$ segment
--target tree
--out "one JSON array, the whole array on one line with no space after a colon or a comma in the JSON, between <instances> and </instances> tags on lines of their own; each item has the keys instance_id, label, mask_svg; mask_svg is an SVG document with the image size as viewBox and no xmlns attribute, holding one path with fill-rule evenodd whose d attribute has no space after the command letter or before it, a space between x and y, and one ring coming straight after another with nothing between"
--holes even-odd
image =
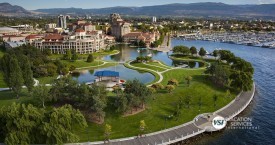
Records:
<instances>
[{"instance_id":1,"label":"tree","mask_svg":"<svg viewBox=\"0 0 275 145\"><path fill-rule=\"evenodd\" d=\"M200 56L202 57L206 55L206 50L202 47L201 46L199 53Z\"/></svg>"},{"instance_id":2,"label":"tree","mask_svg":"<svg viewBox=\"0 0 275 145\"><path fill-rule=\"evenodd\" d=\"M79 110L77 110L73 109L71 105L65 105L59 108L54 108L45 114L45 118L44 119L43 124L41 124L41 128L40 132L45 136L47 136L45 143L48 144L62 144L70 142L75 142L79 141L79 137L75 134L73 132L73 126L80 128L86 128L87 124L85 118Z\"/></svg>"},{"instance_id":3,"label":"tree","mask_svg":"<svg viewBox=\"0 0 275 145\"><path fill-rule=\"evenodd\" d=\"M151 87L156 89L157 90L165 89L164 88L164 86L160 83L155 83L157 84L153 84Z\"/></svg>"},{"instance_id":4,"label":"tree","mask_svg":"<svg viewBox=\"0 0 275 145\"><path fill-rule=\"evenodd\" d=\"M88 61L89 63L94 61L93 55L91 54L89 54L87 59L87 63Z\"/></svg>"},{"instance_id":5,"label":"tree","mask_svg":"<svg viewBox=\"0 0 275 145\"><path fill-rule=\"evenodd\" d=\"M187 81L188 87L190 86L191 82L192 79L194 79L190 76L188 76L184 79Z\"/></svg>"},{"instance_id":6,"label":"tree","mask_svg":"<svg viewBox=\"0 0 275 145\"><path fill-rule=\"evenodd\" d=\"M218 50L214 50L213 53L213 55L215 58L216 59L218 55Z\"/></svg>"},{"instance_id":7,"label":"tree","mask_svg":"<svg viewBox=\"0 0 275 145\"><path fill-rule=\"evenodd\" d=\"M165 87L168 92L170 93L176 88L172 85L168 85Z\"/></svg>"},{"instance_id":8,"label":"tree","mask_svg":"<svg viewBox=\"0 0 275 145\"><path fill-rule=\"evenodd\" d=\"M148 88L151 93L151 94L156 93L156 89L152 87L148 87Z\"/></svg>"},{"instance_id":9,"label":"tree","mask_svg":"<svg viewBox=\"0 0 275 145\"><path fill-rule=\"evenodd\" d=\"M213 97L214 107L216 107L216 103L218 99L218 96L215 94Z\"/></svg>"},{"instance_id":10,"label":"tree","mask_svg":"<svg viewBox=\"0 0 275 145\"><path fill-rule=\"evenodd\" d=\"M37 100L38 100L39 103L41 103L40 106L41 104L44 109L45 107L45 102L49 100L50 96L48 87L47 87L44 85L40 85L36 87L35 86L33 93L33 97Z\"/></svg>"},{"instance_id":11,"label":"tree","mask_svg":"<svg viewBox=\"0 0 275 145\"><path fill-rule=\"evenodd\" d=\"M72 56L71 50L67 50L66 53L67 54L64 54L63 58L66 60L71 60Z\"/></svg>"},{"instance_id":12,"label":"tree","mask_svg":"<svg viewBox=\"0 0 275 145\"><path fill-rule=\"evenodd\" d=\"M3 72L4 82L9 86L7 87L11 88L10 79L10 71L11 73L10 66L10 61L11 57L9 53L7 53L2 57L1 62L1 68Z\"/></svg>"},{"instance_id":13,"label":"tree","mask_svg":"<svg viewBox=\"0 0 275 145\"><path fill-rule=\"evenodd\" d=\"M22 72L23 80L24 80L24 84L27 88L29 92L32 92L34 86L32 85L34 85L33 72L31 69L31 65L29 60L27 56L23 55L22 55L20 60L20 64Z\"/></svg>"},{"instance_id":14,"label":"tree","mask_svg":"<svg viewBox=\"0 0 275 145\"><path fill-rule=\"evenodd\" d=\"M74 61L78 59L78 53L77 55L76 51L72 50L72 55L71 60Z\"/></svg>"},{"instance_id":15,"label":"tree","mask_svg":"<svg viewBox=\"0 0 275 145\"><path fill-rule=\"evenodd\" d=\"M17 60L14 55L14 57L11 58L10 61L9 65L10 69L10 74L9 78L10 77L9 81L10 81L9 83L13 92L16 94L17 98L19 98L19 95L21 91L23 83L24 83L24 81L21 69L20 68Z\"/></svg>"},{"instance_id":16,"label":"tree","mask_svg":"<svg viewBox=\"0 0 275 145\"><path fill-rule=\"evenodd\" d=\"M73 65L71 65L69 69L69 71L73 71L77 68Z\"/></svg>"},{"instance_id":17,"label":"tree","mask_svg":"<svg viewBox=\"0 0 275 145\"><path fill-rule=\"evenodd\" d=\"M226 90L226 95L224 96L229 97L231 96L231 93L229 89Z\"/></svg>"},{"instance_id":18,"label":"tree","mask_svg":"<svg viewBox=\"0 0 275 145\"><path fill-rule=\"evenodd\" d=\"M115 103L117 113L118 112L122 112L123 113L127 111L128 109L128 101L125 95L123 93L122 95L118 95L116 98Z\"/></svg>"},{"instance_id":19,"label":"tree","mask_svg":"<svg viewBox=\"0 0 275 145\"><path fill-rule=\"evenodd\" d=\"M196 47L192 46L190 49L191 54L193 55L197 54L197 50Z\"/></svg>"},{"instance_id":20,"label":"tree","mask_svg":"<svg viewBox=\"0 0 275 145\"><path fill-rule=\"evenodd\" d=\"M106 123L104 132L105 138L105 140L109 141L110 135L112 131L112 127L108 124L107 125Z\"/></svg>"},{"instance_id":21,"label":"tree","mask_svg":"<svg viewBox=\"0 0 275 145\"><path fill-rule=\"evenodd\" d=\"M73 127L84 128L88 126L84 117L79 110L73 109L70 105L66 105L59 108L46 109L42 108L40 109L35 107L30 104L29 105L12 103L14 104L5 107L0 110L0 121L1 129L0 138L4 140L6 144L27 144L36 143L40 144L44 143L49 144L62 144L70 142L76 142L80 140L77 135L73 133Z\"/></svg>"},{"instance_id":22,"label":"tree","mask_svg":"<svg viewBox=\"0 0 275 145\"><path fill-rule=\"evenodd\" d=\"M251 89L253 85L252 74L244 72L236 71L232 73L230 77L232 79L231 86L232 87L238 90L247 91L251 90Z\"/></svg>"},{"instance_id":23,"label":"tree","mask_svg":"<svg viewBox=\"0 0 275 145\"><path fill-rule=\"evenodd\" d=\"M141 135L142 135L146 127L146 124L144 120L141 120L140 123L139 130L140 128Z\"/></svg>"},{"instance_id":24,"label":"tree","mask_svg":"<svg viewBox=\"0 0 275 145\"><path fill-rule=\"evenodd\" d=\"M176 53L184 55L189 55L190 53L190 49L188 47L184 46L180 45L182 46L175 46L173 49L173 53Z\"/></svg>"},{"instance_id":25,"label":"tree","mask_svg":"<svg viewBox=\"0 0 275 145\"><path fill-rule=\"evenodd\" d=\"M56 76L57 72L57 66L56 65L52 63L48 63L46 66L48 76Z\"/></svg>"},{"instance_id":26,"label":"tree","mask_svg":"<svg viewBox=\"0 0 275 145\"><path fill-rule=\"evenodd\" d=\"M175 79L171 79L169 80L167 85L171 85L178 86L179 82Z\"/></svg>"},{"instance_id":27,"label":"tree","mask_svg":"<svg viewBox=\"0 0 275 145\"><path fill-rule=\"evenodd\" d=\"M0 112L0 116L1 120L0 122L1 128L1 134L0 138L7 144L15 145L18 144L30 144L39 132L34 132L35 129L38 129L38 126L41 125L41 120L44 118L42 110L34 107L35 106L29 105L27 106L23 104L17 104L13 103L13 104L2 108Z\"/></svg>"},{"instance_id":28,"label":"tree","mask_svg":"<svg viewBox=\"0 0 275 145\"><path fill-rule=\"evenodd\" d=\"M228 50L219 50L220 58L222 60L224 60L228 62L229 64L231 62L234 57L235 59L235 55L231 52Z\"/></svg>"},{"instance_id":29,"label":"tree","mask_svg":"<svg viewBox=\"0 0 275 145\"><path fill-rule=\"evenodd\" d=\"M187 105L188 108L190 108L191 97L188 95L187 96L186 95L184 99L185 105Z\"/></svg>"},{"instance_id":30,"label":"tree","mask_svg":"<svg viewBox=\"0 0 275 145\"><path fill-rule=\"evenodd\" d=\"M150 98L151 94L151 93L147 86L140 82L139 80L135 79L132 81L127 81L124 92L127 94L134 94L132 95L136 96L137 100L135 100L140 102L140 107L141 105L143 109L145 106L146 101Z\"/></svg>"}]
</instances>

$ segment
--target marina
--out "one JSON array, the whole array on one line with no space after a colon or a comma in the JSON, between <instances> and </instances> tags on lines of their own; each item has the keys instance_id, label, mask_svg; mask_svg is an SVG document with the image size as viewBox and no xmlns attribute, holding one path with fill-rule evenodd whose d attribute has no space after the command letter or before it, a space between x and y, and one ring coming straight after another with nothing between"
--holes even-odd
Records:
<instances>
[{"instance_id":1,"label":"marina","mask_svg":"<svg viewBox=\"0 0 275 145\"><path fill-rule=\"evenodd\" d=\"M262 32L255 33L251 32L235 32L233 33L227 32L225 33L210 33L204 34L198 33L181 35L177 36L177 39L190 40L197 40L210 41L226 43L234 44L251 46L269 48L275 48L275 32L268 32L270 33Z\"/></svg>"}]
</instances>

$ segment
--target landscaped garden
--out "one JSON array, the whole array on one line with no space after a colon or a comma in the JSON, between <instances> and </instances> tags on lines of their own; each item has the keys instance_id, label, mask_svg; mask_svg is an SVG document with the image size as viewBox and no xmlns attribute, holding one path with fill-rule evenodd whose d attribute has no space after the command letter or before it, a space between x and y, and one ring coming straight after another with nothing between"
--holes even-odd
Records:
<instances>
[{"instance_id":1,"label":"landscaped garden","mask_svg":"<svg viewBox=\"0 0 275 145\"><path fill-rule=\"evenodd\" d=\"M56 133L62 132L61 137L66 136L60 140L59 135L55 136L53 135L48 137L52 139L50 143L57 143L95 141L133 136L157 131L179 125L192 120L199 114L215 111L232 101L241 90L248 90L251 86L253 69L249 63L240 58L236 57L229 51L219 51L219 59L211 61L213 62L208 68L192 69L170 67L161 62L157 62L147 57L140 57L135 60L124 63L124 66L136 70L150 72L155 76L155 80L148 87L137 80L127 81L123 90L118 87L113 87L113 92L107 92L105 87L94 85L89 86L84 84L80 85L69 77L65 77L60 79L55 79L58 74L66 74L67 70L73 71L80 67L105 67L118 64L114 62L106 62L95 60L93 55L88 55L85 61L77 60L74 53L68 52L63 56L64 60L48 60L47 58L39 59L40 52L25 52L32 54L33 57L26 56L11 52L1 60L3 77L6 79L5 83L12 87L12 91L4 91L0 92L0 107L7 108L1 114L7 119L0 123L5 123L10 121L4 114L9 114L9 110L18 109L22 108L28 112L36 112L35 117L30 117L35 119L40 116L40 120L37 125L48 124L57 124ZM188 57L188 59L194 59L189 55L195 53L183 46L174 48L174 53L178 53L182 57ZM49 87L43 86L33 87L32 78L27 71L39 76L39 81L43 84L51 83L53 86ZM47 120L47 116L51 114L54 114L63 119L59 121L54 122ZM35 130L41 130L34 125L28 132L21 132L24 134L32 135ZM202 48L200 51L201 58L195 58L205 63L203 57L205 53ZM35 106L14 105L14 103L33 104ZM42 142L48 139L41 131ZM6 132L13 132L14 128L6 128ZM24 113L12 116L15 118L20 118ZM68 118L74 119L68 124L65 123ZM25 118L22 123L31 121L33 121ZM26 85L28 89L22 89L21 85ZM63 125L67 126L69 129L65 131ZM8 135L2 138L11 139ZM23 64L17 60L22 58ZM43 66L36 62L44 62ZM13 142L18 145L23 142ZM74 126L79 122L81 126ZM71 67L71 63L74 63L74 68ZM33 61L33 66L28 62ZM36 143L41 143L35 138ZM86 121L82 120L85 115ZM78 115L72 117L74 113ZM76 110L74 109L79 109L81 113ZM183 59L178 56L177 59ZM100 66L96 65L101 62Z\"/></svg>"}]
</instances>

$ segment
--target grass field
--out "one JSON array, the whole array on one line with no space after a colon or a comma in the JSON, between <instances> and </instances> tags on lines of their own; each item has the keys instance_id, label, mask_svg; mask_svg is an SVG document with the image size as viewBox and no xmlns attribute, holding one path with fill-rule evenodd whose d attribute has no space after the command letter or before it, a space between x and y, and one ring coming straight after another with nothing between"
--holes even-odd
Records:
<instances>
[{"instance_id":1,"label":"grass field","mask_svg":"<svg viewBox=\"0 0 275 145\"><path fill-rule=\"evenodd\" d=\"M112 125L112 131L111 138L120 138L130 136L136 136L139 132L139 121L144 119L147 126L145 132L147 133L157 131L166 128L175 126L190 121L197 115L203 113L212 112L224 106L230 102L234 97L225 97L225 90L215 87L207 80L207 76L203 74L203 70L172 70L164 73L164 79L161 83L165 85L170 78L175 78L180 81L180 85L171 93L167 93L166 91L161 91L155 94L155 100L151 99L148 103L146 110L138 114L132 116L124 117L114 112L114 107L113 109L109 103L106 114L105 123ZM89 123L88 129L84 130L78 130L77 132L81 137L81 141L87 141L88 137L87 132L89 135L89 141L104 140L104 125L98 125L93 123ZM178 119L174 118L170 119L165 123L165 118L170 115L172 115L175 109L175 105L178 101L180 96L185 97L184 96L191 95L191 105L189 109L187 107L183 109L181 115ZM189 75L194 78L191 82L191 85L188 87L184 81L184 77ZM214 107L212 98L215 93L219 96L216 107ZM199 108L198 101L200 96L202 97L202 105L200 110Z\"/></svg>"},{"instance_id":2,"label":"grass field","mask_svg":"<svg viewBox=\"0 0 275 145\"><path fill-rule=\"evenodd\" d=\"M87 62L83 60L71 61L66 60L62 60L60 61L68 65L69 66L73 65L74 66L77 68L86 67L92 67L103 64L103 62L99 60L96 60L92 62Z\"/></svg>"},{"instance_id":3,"label":"grass field","mask_svg":"<svg viewBox=\"0 0 275 145\"><path fill-rule=\"evenodd\" d=\"M161 67L166 69L170 69L173 67L168 66L165 64L161 62L148 62L147 64L156 66Z\"/></svg>"},{"instance_id":4,"label":"grass field","mask_svg":"<svg viewBox=\"0 0 275 145\"><path fill-rule=\"evenodd\" d=\"M153 70L159 72L167 70L166 69L154 66L150 66L142 63L131 63L132 66L145 68Z\"/></svg>"},{"instance_id":5,"label":"grass field","mask_svg":"<svg viewBox=\"0 0 275 145\"><path fill-rule=\"evenodd\" d=\"M20 96L19 99L17 99L15 94L13 92L9 91L1 91L0 94L0 108L4 106L6 106L10 105L15 102L16 103L28 103L34 99L30 97L29 96L27 90L28 89L22 89L22 91L20 95L18 96Z\"/></svg>"},{"instance_id":6,"label":"grass field","mask_svg":"<svg viewBox=\"0 0 275 145\"><path fill-rule=\"evenodd\" d=\"M156 83L160 78L160 76L156 73L152 71L145 71L151 73L153 75L154 75L155 78L154 81L147 84L145 85L148 85ZM130 64L124 63L124 66L128 68L133 69L131 66L128 65ZM135 70L143 71L145 70L140 69L136 69L135 67Z\"/></svg>"},{"instance_id":7,"label":"grass field","mask_svg":"<svg viewBox=\"0 0 275 145\"><path fill-rule=\"evenodd\" d=\"M106 111L105 123L101 125L88 122L88 128L83 130L76 128L75 133L80 136L81 142L104 140L104 125L108 122L112 127L111 139L133 136L137 136L139 133L139 124L140 120L145 120L146 126L145 133L148 133L157 131L185 123L192 120L196 116L203 113L212 112L224 106L234 99L237 93L232 93L232 97L225 97L225 89L219 88L214 86L210 80L209 82L208 76L204 74L205 69L197 69L193 70L183 69L174 69L166 72L162 74L164 78L161 84L166 85L168 81L173 78L179 80L179 85L171 94L164 90L159 91L152 96L156 99L149 99L145 111L142 112L133 116L123 117L119 114L115 112L115 108L113 107L114 97L113 93L109 93L108 102L108 106L105 111ZM0 108L5 105L9 105L14 102L23 103L31 102L34 99L30 97L29 98L25 88L19 98L18 100L13 93L9 91L0 92ZM181 111L181 115L177 118L173 118L167 119L168 116L174 114L176 103L179 102L179 97L184 97L186 96L191 96L191 103L190 108L184 107ZM187 76L192 76L193 78L189 87L183 79ZM213 96L218 94L217 106L214 108ZM157 73L151 72L156 78L153 83L160 79ZM159 70L159 68L155 67L142 66L150 69ZM202 105L200 109L198 101L201 96L202 100ZM42 79L40 81L45 83L51 79ZM108 63L103 66L114 65L117 63ZM125 66L131 68L128 64L124 63Z\"/></svg>"},{"instance_id":8,"label":"grass field","mask_svg":"<svg viewBox=\"0 0 275 145\"><path fill-rule=\"evenodd\" d=\"M6 83L4 81L3 74L4 73L0 71L0 88L4 88L7 87Z\"/></svg>"}]
</instances>

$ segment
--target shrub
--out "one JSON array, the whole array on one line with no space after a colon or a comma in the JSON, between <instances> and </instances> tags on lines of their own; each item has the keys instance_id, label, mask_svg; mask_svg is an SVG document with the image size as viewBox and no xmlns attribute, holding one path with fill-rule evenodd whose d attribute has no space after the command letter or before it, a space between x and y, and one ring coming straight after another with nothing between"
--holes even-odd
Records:
<instances>
[{"instance_id":1,"label":"shrub","mask_svg":"<svg viewBox=\"0 0 275 145\"><path fill-rule=\"evenodd\" d=\"M168 92L170 93L176 88L172 85L168 85L165 87Z\"/></svg>"}]
</instances>

